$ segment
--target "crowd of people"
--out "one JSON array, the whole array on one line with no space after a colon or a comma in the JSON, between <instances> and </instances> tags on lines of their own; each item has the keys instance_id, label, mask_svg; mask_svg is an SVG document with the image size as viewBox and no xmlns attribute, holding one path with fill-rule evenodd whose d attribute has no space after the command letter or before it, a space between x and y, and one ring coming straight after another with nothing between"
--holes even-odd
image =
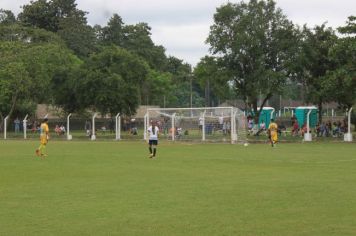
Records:
<instances>
[{"instance_id":1,"label":"crowd of people","mask_svg":"<svg viewBox=\"0 0 356 236\"><path fill-rule=\"evenodd\" d=\"M347 132L348 128L347 122L344 118L344 120L331 122L330 120L326 122L318 123L314 126L310 127L309 132L314 134L317 137L341 137ZM297 118L294 115L291 119L290 131L287 128L283 122L277 122L278 126L278 135L286 134L290 132L291 135L292 136L297 137L299 136L304 138L304 134L308 132L307 127L307 123L305 123L301 126L300 126ZM265 121L262 120L259 124L254 122L253 117L247 117L248 134L251 135L257 136L261 134L266 134L267 130L266 128Z\"/></svg>"},{"instance_id":2,"label":"crowd of people","mask_svg":"<svg viewBox=\"0 0 356 236\"><path fill-rule=\"evenodd\" d=\"M341 137L348 131L348 125L346 119L342 120L322 122L310 127L309 132L313 134L316 137ZM201 133L204 126L206 135L211 135L217 132L229 136L231 127L230 120L221 116L215 121L207 119L205 121L201 116L197 119L196 124L199 131ZM290 120L277 120L276 123L278 127L277 131L278 135L285 135L289 134L294 137L303 137L306 132L307 134L307 125L305 122L302 126L294 115ZM185 135L189 135L189 130L184 128L177 123L173 129L172 127L171 120L167 117L161 117L156 124L162 134L170 139L172 139L173 134L175 139L179 139ZM247 121L248 135L258 136L262 134L267 136L268 127L266 127L266 121L255 122L253 116L248 116ZM132 135L138 135L139 133L137 126L139 126L135 119L128 118L122 120L122 130ZM111 120L101 126L100 125L100 130L103 134L107 132L113 133L115 128L115 124L113 120ZM27 125L27 129L35 133L40 131L40 122L28 120ZM55 134L59 136L66 134L66 127L62 124L56 124L54 130ZM19 133L23 128L22 120L17 118L13 121L15 133ZM84 128L88 137L91 137L92 129L91 122L86 120ZM284 124L288 124L288 127ZM190 128L194 129L194 127L190 127Z\"/></svg>"}]
</instances>

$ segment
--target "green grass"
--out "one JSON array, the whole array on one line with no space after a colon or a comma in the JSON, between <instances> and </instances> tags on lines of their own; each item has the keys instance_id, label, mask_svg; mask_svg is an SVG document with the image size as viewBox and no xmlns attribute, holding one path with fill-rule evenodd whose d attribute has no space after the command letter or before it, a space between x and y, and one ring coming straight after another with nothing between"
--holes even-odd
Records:
<instances>
[{"instance_id":1,"label":"green grass","mask_svg":"<svg viewBox=\"0 0 356 236\"><path fill-rule=\"evenodd\" d=\"M241 235L245 236L268 235L274 236L299 235L356 235L356 143L333 143L281 144L274 148L264 144L251 145L244 147L240 145L218 144L183 144L160 143L158 151L158 158L153 160L148 158L146 144L142 142L81 142L51 141L48 146L49 157L44 161L33 155L38 143L33 141L0 141L0 235Z\"/></svg>"}]
</instances>

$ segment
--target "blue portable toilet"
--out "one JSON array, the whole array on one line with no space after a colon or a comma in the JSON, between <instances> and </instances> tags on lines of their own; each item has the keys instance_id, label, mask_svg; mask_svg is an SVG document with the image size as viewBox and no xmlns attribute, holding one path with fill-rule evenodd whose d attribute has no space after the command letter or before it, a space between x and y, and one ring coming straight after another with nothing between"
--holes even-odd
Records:
<instances>
[{"instance_id":1,"label":"blue portable toilet","mask_svg":"<svg viewBox=\"0 0 356 236\"><path fill-rule=\"evenodd\" d=\"M265 126L267 129L270 123L271 118L275 119L276 115L275 113L275 109L272 107L263 107L263 108L260 114L259 119L259 128L263 120L265 124Z\"/></svg>"},{"instance_id":2,"label":"blue portable toilet","mask_svg":"<svg viewBox=\"0 0 356 236\"><path fill-rule=\"evenodd\" d=\"M317 114L318 110L317 107L313 106L304 106L302 107L297 107L295 111L295 115L297 119L299 127L302 127L306 122L307 124L307 115L310 110L311 110L311 112L309 118L309 125L312 129L313 128L316 126L317 122Z\"/></svg>"}]
</instances>

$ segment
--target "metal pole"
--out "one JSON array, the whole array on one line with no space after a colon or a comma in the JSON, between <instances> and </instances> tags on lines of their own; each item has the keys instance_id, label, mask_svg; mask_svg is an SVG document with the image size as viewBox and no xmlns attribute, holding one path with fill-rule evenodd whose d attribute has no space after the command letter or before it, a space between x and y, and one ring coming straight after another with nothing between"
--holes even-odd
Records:
<instances>
[{"instance_id":1,"label":"metal pole","mask_svg":"<svg viewBox=\"0 0 356 236\"><path fill-rule=\"evenodd\" d=\"M6 141L7 137L7 121L9 117L10 116L6 116L4 120L4 138Z\"/></svg>"},{"instance_id":2,"label":"metal pole","mask_svg":"<svg viewBox=\"0 0 356 236\"><path fill-rule=\"evenodd\" d=\"M206 109L203 113L202 120L203 124L202 122L202 141L205 141L206 140L205 133L205 119Z\"/></svg>"},{"instance_id":3,"label":"metal pole","mask_svg":"<svg viewBox=\"0 0 356 236\"><path fill-rule=\"evenodd\" d=\"M176 113L175 112L172 116L172 132L171 133L172 137L172 141L176 140L175 139L175 132L176 134L175 125L175 117Z\"/></svg>"},{"instance_id":4,"label":"metal pole","mask_svg":"<svg viewBox=\"0 0 356 236\"><path fill-rule=\"evenodd\" d=\"M307 132L308 133L304 134L304 141L312 141L312 137L310 133L310 125L309 118L312 111L312 109L309 109L308 113L307 114Z\"/></svg>"},{"instance_id":5,"label":"metal pole","mask_svg":"<svg viewBox=\"0 0 356 236\"><path fill-rule=\"evenodd\" d=\"M27 113L23 121L23 127L24 135L24 139L27 139L27 121L28 115Z\"/></svg>"},{"instance_id":6,"label":"metal pole","mask_svg":"<svg viewBox=\"0 0 356 236\"><path fill-rule=\"evenodd\" d=\"M271 113L270 120L273 119L273 116L275 112L275 111L274 107Z\"/></svg>"},{"instance_id":7,"label":"metal pole","mask_svg":"<svg viewBox=\"0 0 356 236\"><path fill-rule=\"evenodd\" d=\"M310 114L312 110L309 110L307 114L307 133L311 132L310 131L310 124L309 120Z\"/></svg>"},{"instance_id":8,"label":"metal pole","mask_svg":"<svg viewBox=\"0 0 356 236\"><path fill-rule=\"evenodd\" d=\"M72 135L70 135L70 118L72 114L71 112L67 117L67 140L72 140Z\"/></svg>"},{"instance_id":9,"label":"metal pole","mask_svg":"<svg viewBox=\"0 0 356 236\"><path fill-rule=\"evenodd\" d=\"M234 114L233 108L231 108L230 115L231 116L230 121L230 128L231 130L230 134L231 138L231 144L235 143L234 142L234 133L235 127L233 114Z\"/></svg>"},{"instance_id":10,"label":"metal pole","mask_svg":"<svg viewBox=\"0 0 356 236\"><path fill-rule=\"evenodd\" d=\"M147 123L148 117L148 110L144 117L144 130L143 134L144 136L144 140L147 140L147 132L148 126L147 125L148 121Z\"/></svg>"},{"instance_id":11,"label":"metal pole","mask_svg":"<svg viewBox=\"0 0 356 236\"><path fill-rule=\"evenodd\" d=\"M351 113L353 109L352 106L348 112L348 133L351 134Z\"/></svg>"},{"instance_id":12,"label":"metal pole","mask_svg":"<svg viewBox=\"0 0 356 236\"><path fill-rule=\"evenodd\" d=\"M120 138L120 122L121 124L120 119L121 121L120 113L118 113L115 118L115 130L116 140L120 140L121 136Z\"/></svg>"},{"instance_id":13,"label":"metal pole","mask_svg":"<svg viewBox=\"0 0 356 236\"><path fill-rule=\"evenodd\" d=\"M353 108L351 107L348 112L348 133L346 134L344 134L344 141L351 142L352 142L353 139L351 131L351 113Z\"/></svg>"},{"instance_id":14,"label":"metal pole","mask_svg":"<svg viewBox=\"0 0 356 236\"><path fill-rule=\"evenodd\" d=\"M97 113L94 113L94 114L92 118L92 134L91 139L92 141L96 140L95 127L95 119L97 115Z\"/></svg>"},{"instance_id":15,"label":"metal pole","mask_svg":"<svg viewBox=\"0 0 356 236\"><path fill-rule=\"evenodd\" d=\"M190 108L192 108L192 77L190 74Z\"/></svg>"}]
</instances>

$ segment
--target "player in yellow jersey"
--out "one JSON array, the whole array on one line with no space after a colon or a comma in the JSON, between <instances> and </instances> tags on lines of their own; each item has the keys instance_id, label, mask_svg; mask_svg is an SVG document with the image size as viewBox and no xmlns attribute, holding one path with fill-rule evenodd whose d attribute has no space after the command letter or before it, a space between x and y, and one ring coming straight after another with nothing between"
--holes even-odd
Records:
<instances>
[{"instance_id":1,"label":"player in yellow jersey","mask_svg":"<svg viewBox=\"0 0 356 236\"><path fill-rule=\"evenodd\" d=\"M40 129L40 145L38 149L36 149L36 155L38 156L45 157L47 156L46 147L46 146L48 142L49 136L48 120L46 117L41 124Z\"/></svg>"},{"instance_id":2,"label":"player in yellow jersey","mask_svg":"<svg viewBox=\"0 0 356 236\"><path fill-rule=\"evenodd\" d=\"M271 123L269 125L268 130L270 141L273 148L278 140L278 134L277 136L278 130L278 126L274 121L274 119L271 119Z\"/></svg>"}]
</instances>

